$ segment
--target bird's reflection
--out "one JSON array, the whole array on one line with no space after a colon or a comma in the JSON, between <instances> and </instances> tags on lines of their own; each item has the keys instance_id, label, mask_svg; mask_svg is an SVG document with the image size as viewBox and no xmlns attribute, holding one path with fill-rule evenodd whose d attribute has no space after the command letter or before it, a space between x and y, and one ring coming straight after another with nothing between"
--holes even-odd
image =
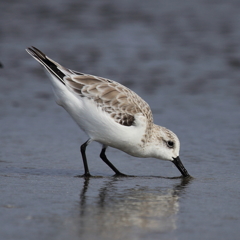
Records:
<instances>
[{"instance_id":1,"label":"bird's reflection","mask_svg":"<svg viewBox=\"0 0 240 240\"><path fill-rule=\"evenodd\" d=\"M88 191L91 186L95 186L96 179L85 179L83 185L80 195L80 205L81 231L83 232L89 229L97 234L104 234L112 232L114 237L115 233L122 235L129 231L139 229L147 231L153 231L162 232L174 230L176 227L176 223L177 213L179 209L179 199L184 192L191 179L178 179L174 180L175 184L170 187L142 186L136 184L136 179L134 179L134 184L130 188L128 183L126 183L127 187L122 183L127 180L115 178L103 180L103 186L98 189L98 193L93 198L90 190L88 194ZM148 184L152 184L150 180Z\"/></svg>"}]
</instances>

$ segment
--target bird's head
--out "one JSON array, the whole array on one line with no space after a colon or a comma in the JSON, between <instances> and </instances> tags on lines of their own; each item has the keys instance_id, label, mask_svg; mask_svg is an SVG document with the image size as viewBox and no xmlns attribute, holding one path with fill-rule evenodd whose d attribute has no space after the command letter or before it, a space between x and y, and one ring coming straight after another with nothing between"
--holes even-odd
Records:
<instances>
[{"instance_id":1,"label":"bird's head","mask_svg":"<svg viewBox=\"0 0 240 240\"><path fill-rule=\"evenodd\" d=\"M154 157L159 159L166 160L170 161L175 164L175 165L184 177L189 177L190 175L189 174L183 165L179 157L180 147L180 142L176 134L175 134L171 131L170 130L160 126L156 125L154 125L154 131L155 135L153 136L153 140L155 144Z\"/></svg>"}]
</instances>

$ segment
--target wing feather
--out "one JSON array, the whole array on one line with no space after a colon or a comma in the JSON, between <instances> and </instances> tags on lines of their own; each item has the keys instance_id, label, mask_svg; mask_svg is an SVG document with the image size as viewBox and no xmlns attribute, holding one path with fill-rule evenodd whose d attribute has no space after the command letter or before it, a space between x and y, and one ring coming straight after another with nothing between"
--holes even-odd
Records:
<instances>
[{"instance_id":1,"label":"wing feather","mask_svg":"<svg viewBox=\"0 0 240 240\"><path fill-rule=\"evenodd\" d=\"M72 74L64 77L64 81L67 87L73 92L80 97L86 97L96 102L97 106L107 113L118 123L125 126L130 126L134 124L134 115L138 113L142 113L149 121L151 124L153 121L152 113L148 104L141 98L135 93L126 87L114 81L107 79L85 74L77 75Z\"/></svg>"}]
</instances>

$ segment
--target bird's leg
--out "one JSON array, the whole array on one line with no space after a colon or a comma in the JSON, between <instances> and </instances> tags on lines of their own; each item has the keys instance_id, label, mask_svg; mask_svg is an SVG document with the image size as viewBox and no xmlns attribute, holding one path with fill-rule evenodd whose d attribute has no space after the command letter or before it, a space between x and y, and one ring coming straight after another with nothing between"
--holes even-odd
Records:
<instances>
[{"instance_id":1,"label":"bird's leg","mask_svg":"<svg viewBox=\"0 0 240 240\"><path fill-rule=\"evenodd\" d=\"M115 175L113 176L128 176L124 174L119 171L107 158L105 154L106 148L104 145L100 154L100 158L115 172Z\"/></svg>"},{"instance_id":2,"label":"bird's leg","mask_svg":"<svg viewBox=\"0 0 240 240\"><path fill-rule=\"evenodd\" d=\"M91 177L89 170L86 156L85 151L86 151L86 147L87 147L90 142L91 144L91 139L88 139L85 143L81 145L80 149L82 156L84 167L85 172L84 175L80 176L83 177Z\"/></svg>"}]
</instances>

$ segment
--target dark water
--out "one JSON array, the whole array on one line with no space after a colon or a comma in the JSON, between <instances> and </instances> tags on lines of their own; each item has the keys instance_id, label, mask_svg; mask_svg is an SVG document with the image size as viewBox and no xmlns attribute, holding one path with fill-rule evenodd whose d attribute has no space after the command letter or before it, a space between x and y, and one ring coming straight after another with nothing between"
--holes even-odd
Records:
<instances>
[{"instance_id":1,"label":"dark water","mask_svg":"<svg viewBox=\"0 0 240 240\"><path fill-rule=\"evenodd\" d=\"M239 1L184 1L181 5L176 1L74 1L9 1L1 0L0 5L0 120L0 239L146 239L239 239L240 209L239 171L240 143L240 80L240 5ZM185 166L194 179L187 181L172 177L179 176L179 172L171 163L153 159L140 159L131 157L114 149L109 149L107 154L109 158L122 172L136 176L131 178L113 178L111 170L99 159L100 147L96 142L90 145L87 151L91 173L99 177L88 180L73 177L84 172L78 147L88 138L77 127L64 110L55 104L48 80L40 66L23 50L31 45L36 46L52 58L67 67L80 71L114 79L128 86L142 96L152 107L155 122L176 132L181 141L181 158Z\"/></svg>"}]
</instances>

